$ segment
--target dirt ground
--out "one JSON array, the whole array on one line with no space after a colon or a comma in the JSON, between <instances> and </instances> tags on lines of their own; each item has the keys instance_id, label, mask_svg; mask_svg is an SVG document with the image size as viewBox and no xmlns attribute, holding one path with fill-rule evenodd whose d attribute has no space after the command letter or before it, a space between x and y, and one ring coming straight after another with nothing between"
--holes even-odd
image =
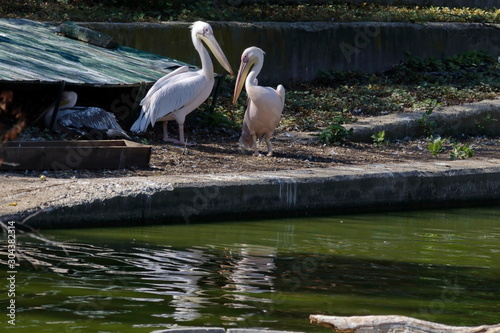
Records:
<instances>
[{"instance_id":1,"label":"dirt ground","mask_svg":"<svg viewBox=\"0 0 500 333\"><path fill-rule=\"evenodd\" d=\"M455 170L454 165L464 165L456 161L451 161L449 151L451 145L446 146L447 151L435 158L428 149L428 139L395 141L378 148L371 143L349 143L343 146L332 146L321 143L316 136L310 133L277 132L273 140L274 155L270 157L266 156L254 156L252 151L242 150L238 143L238 133L210 133L205 130L189 131L188 141L197 143L188 147L165 143L160 140L161 133L147 133L146 137L155 139L151 142L152 152L149 168L145 169L51 171L47 170L19 171L0 171L0 180L4 193L0 207L0 216L6 216L10 219L22 220L26 217L24 213L53 205L69 205L114 195L125 196L135 191L151 191L153 185L164 189L165 183L155 181L169 176L186 175L192 181L192 175L205 175L215 174L246 175L254 173L261 175L274 171L305 170L312 168L327 168L331 171L339 168L339 175L345 167L359 166L361 173L364 166L376 164L388 164L398 171L397 163L401 163L405 168L417 162L421 169L422 163L429 162L429 167L436 166ZM500 159L500 138L470 138L460 143L471 144L474 150L474 155L470 160L489 167ZM265 144L259 144L260 152L267 153ZM149 177L153 183L145 182ZM132 139L140 141L141 137Z\"/></svg>"},{"instance_id":2,"label":"dirt ground","mask_svg":"<svg viewBox=\"0 0 500 333\"><path fill-rule=\"evenodd\" d=\"M414 161L434 161L450 162L449 145L448 149L437 158L433 157L427 147L429 142L427 139L407 141L393 142L378 148L371 143L350 143L343 146L324 145L314 135L302 133L278 132L272 141L274 153L272 157L266 156L267 150L265 143L259 143L259 150L264 156L254 156L252 151L240 149L237 141L238 137L223 137L214 135L210 137L196 138L197 145L184 147L167 144L153 144L153 151L149 170L137 170L136 173L145 175L158 174L216 173L245 172L254 172L316 168L333 168L340 165L355 165L397 163L410 163ZM473 159L487 159L500 157L500 140L489 138L471 138L462 142L472 144L474 151Z\"/></svg>"},{"instance_id":3,"label":"dirt ground","mask_svg":"<svg viewBox=\"0 0 500 333\"><path fill-rule=\"evenodd\" d=\"M378 148L371 143L351 143L341 146L323 144L314 133L277 132L272 141L274 154L270 157L266 156L267 150L265 143L259 143L259 150L262 156L254 156L252 151L243 149L238 145L238 133L226 134L192 133L188 141L194 145L184 146L167 143L155 139L152 143L152 152L149 169L124 170L84 171L72 172L71 177L139 176L194 174L210 174L291 170L314 168L335 168L335 166L398 163L410 163L414 161L436 161L452 163L449 152L451 144L447 145L447 150L436 158L431 153L427 147L429 143L428 139L391 142ZM461 143L472 144L474 151L473 159L478 160L496 158L500 158L500 140L496 138L469 138ZM60 171L54 172L45 172L47 176L62 177L69 176L67 172Z\"/></svg>"},{"instance_id":4,"label":"dirt ground","mask_svg":"<svg viewBox=\"0 0 500 333\"><path fill-rule=\"evenodd\" d=\"M406 140L394 141L378 147L371 143L360 143L350 142L344 145L326 145L319 140L317 133L289 132L276 132L272 142L274 154L270 157L266 156L268 150L264 142L257 145L263 156L254 156L253 151L242 149L238 143L239 133L220 132L216 133L196 129L187 133L189 142L195 144L186 146L162 142L160 131L145 134L152 147L152 152L149 169L107 170L90 171L86 170L64 171L17 171L13 173L39 177L43 173L46 177L62 178L80 178L126 176L142 176L196 174L210 174L291 170L314 168L333 168L344 165L355 165L420 162L426 161L453 163L450 158L451 143L445 146L446 150L436 158L428 149L429 139ZM484 160L500 157L500 138L464 138L460 143L471 144L474 151L473 160ZM134 140L141 141L138 136Z\"/></svg>"}]
</instances>

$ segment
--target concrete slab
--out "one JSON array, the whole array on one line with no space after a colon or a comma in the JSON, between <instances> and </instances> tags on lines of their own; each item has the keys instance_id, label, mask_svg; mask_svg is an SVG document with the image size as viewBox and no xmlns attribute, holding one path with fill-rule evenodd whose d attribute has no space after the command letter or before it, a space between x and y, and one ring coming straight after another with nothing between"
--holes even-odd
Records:
<instances>
[{"instance_id":1,"label":"concrete slab","mask_svg":"<svg viewBox=\"0 0 500 333\"><path fill-rule=\"evenodd\" d=\"M478 161L467 160L427 163L366 165L362 166L344 166L321 169L293 170L253 174L247 173L144 177L74 179L42 179L30 177L2 175L1 179L3 194L0 200L0 220L26 221L26 225L36 228L69 228L119 226L152 223L187 223L202 221L264 217L279 217L353 212L390 210L458 205L500 203L500 159Z\"/></svg>"},{"instance_id":2,"label":"concrete slab","mask_svg":"<svg viewBox=\"0 0 500 333\"><path fill-rule=\"evenodd\" d=\"M355 131L348 139L355 142L373 142L371 135L385 130L387 139L401 139L407 137L413 138L421 136L425 134L425 127L437 135L458 137L463 134L468 135L483 135L500 136L500 124L497 122L500 117L500 99L486 100L479 102L447 107L438 107L428 116L426 125L423 124L423 112L400 113L368 118L365 118L355 123L344 126L347 128L351 128Z\"/></svg>"}]
</instances>

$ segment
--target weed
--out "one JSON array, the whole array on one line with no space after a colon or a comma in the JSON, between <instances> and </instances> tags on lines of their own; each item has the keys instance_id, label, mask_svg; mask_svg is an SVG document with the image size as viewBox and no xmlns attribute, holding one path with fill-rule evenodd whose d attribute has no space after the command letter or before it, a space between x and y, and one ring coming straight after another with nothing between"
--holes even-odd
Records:
<instances>
[{"instance_id":1,"label":"weed","mask_svg":"<svg viewBox=\"0 0 500 333\"><path fill-rule=\"evenodd\" d=\"M437 126L437 125L436 121L431 118L430 117L434 109L430 108L427 111L423 112L421 117L418 121L425 135L432 135L434 130Z\"/></svg>"},{"instance_id":2,"label":"weed","mask_svg":"<svg viewBox=\"0 0 500 333\"><path fill-rule=\"evenodd\" d=\"M448 141L448 140L439 136L435 137L437 138L430 137L430 141L428 145L428 148L432 155L436 158L437 158L439 154L443 153L445 150L445 146Z\"/></svg>"},{"instance_id":3,"label":"weed","mask_svg":"<svg viewBox=\"0 0 500 333\"><path fill-rule=\"evenodd\" d=\"M460 159L464 159L473 157L474 153L473 146L469 144L467 145L459 143L453 143L452 148L450 152L450 159L453 160Z\"/></svg>"},{"instance_id":4,"label":"weed","mask_svg":"<svg viewBox=\"0 0 500 333\"><path fill-rule=\"evenodd\" d=\"M200 112L197 114L199 123L200 126L208 128L221 128L234 129L237 127L236 124L217 108L210 112Z\"/></svg>"},{"instance_id":5,"label":"weed","mask_svg":"<svg viewBox=\"0 0 500 333\"><path fill-rule=\"evenodd\" d=\"M378 148L383 147L381 146L387 145L387 141L385 137L385 131L381 131L379 132L374 134L370 137L373 139L373 145Z\"/></svg>"},{"instance_id":6,"label":"weed","mask_svg":"<svg viewBox=\"0 0 500 333\"><path fill-rule=\"evenodd\" d=\"M319 134L321 140L328 144L342 144L347 141L347 137L353 133L353 129L352 128L348 130L343 126L346 122L345 118L341 116L337 116L332 119L331 124Z\"/></svg>"},{"instance_id":7,"label":"weed","mask_svg":"<svg viewBox=\"0 0 500 333\"><path fill-rule=\"evenodd\" d=\"M493 125L493 123L498 121L499 120L495 118L489 113L483 117L483 119L474 121L477 128L477 131L479 134L486 135L488 134L490 130Z\"/></svg>"}]
</instances>

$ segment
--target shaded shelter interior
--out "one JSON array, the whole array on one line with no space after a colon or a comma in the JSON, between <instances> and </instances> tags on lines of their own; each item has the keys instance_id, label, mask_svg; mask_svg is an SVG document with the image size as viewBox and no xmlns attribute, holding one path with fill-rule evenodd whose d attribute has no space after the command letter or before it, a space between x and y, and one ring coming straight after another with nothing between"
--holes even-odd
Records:
<instances>
[{"instance_id":1,"label":"shaded shelter interior","mask_svg":"<svg viewBox=\"0 0 500 333\"><path fill-rule=\"evenodd\" d=\"M77 105L98 107L113 113L118 121L124 128L128 128L137 116L140 109L139 103L150 85L141 85L121 87L105 87L87 86L71 84L65 84L63 89L66 91L75 91L78 95ZM44 111L53 103L54 103L61 92L62 83L18 83L0 82L0 91L13 91L13 102L16 107L20 107L27 121L27 126L34 126L45 127L43 116Z\"/></svg>"}]
</instances>

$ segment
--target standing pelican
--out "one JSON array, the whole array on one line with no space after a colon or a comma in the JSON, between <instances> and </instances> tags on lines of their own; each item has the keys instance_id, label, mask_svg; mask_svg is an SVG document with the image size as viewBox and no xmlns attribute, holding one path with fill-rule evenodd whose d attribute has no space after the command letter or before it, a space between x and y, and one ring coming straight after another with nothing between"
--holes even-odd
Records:
<instances>
[{"instance_id":1,"label":"standing pelican","mask_svg":"<svg viewBox=\"0 0 500 333\"><path fill-rule=\"evenodd\" d=\"M131 127L131 131L138 133L145 131L150 123L153 127L157 121L163 122L164 141L168 141L182 144L186 143L184 137L184 127L185 117L204 102L210 96L214 83L214 75L213 66L210 56L202 42L205 42L222 66L233 75L231 67L215 38L211 26L205 22L197 21L191 25L191 35L193 44L201 59L202 67L197 71L189 71L187 66L183 66L159 79L152 87L141 102L142 109L139 117ZM167 122L174 119L178 123L179 135L179 140L168 138Z\"/></svg>"},{"instance_id":2,"label":"standing pelican","mask_svg":"<svg viewBox=\"0 0 500 333\"><path fill-rule=\"evenodd\" d=\"M116 121L115 115L100 108L96 107L87 107L75 106L78 97L76 93L72 91L63 91L53 128L57 132L63 132L74 131L86 136L90 136L92 131L97 131L104 134L109 138L118 137L123 137L129 139L129 137ZM53 102L46 110L44 120L46 127L49 129L56 102Z\"/></svg>"},{"instance_id":3,"label":"standing pelican","mask_svg":"<svg viewBox=\"0 0 500 333\"><path fill-rule=\"evenodd\" d=\"M245 84L248 99L247 108L245 112L242 130L242 134L239 141L246 148L254 148L254 155L259 155L257 147L257 139L261 140L265 138L268 150L267 157L273 155L270 139L281 118L285 100L285 90L282 85L278 85L277 89L259 86L257 80L257 76L262 69L264 57L264 51L256 47L249 47L243 52L237 78L234 92L233 105L240 95L243 85Z\"/></svg>"}]
</instances>

